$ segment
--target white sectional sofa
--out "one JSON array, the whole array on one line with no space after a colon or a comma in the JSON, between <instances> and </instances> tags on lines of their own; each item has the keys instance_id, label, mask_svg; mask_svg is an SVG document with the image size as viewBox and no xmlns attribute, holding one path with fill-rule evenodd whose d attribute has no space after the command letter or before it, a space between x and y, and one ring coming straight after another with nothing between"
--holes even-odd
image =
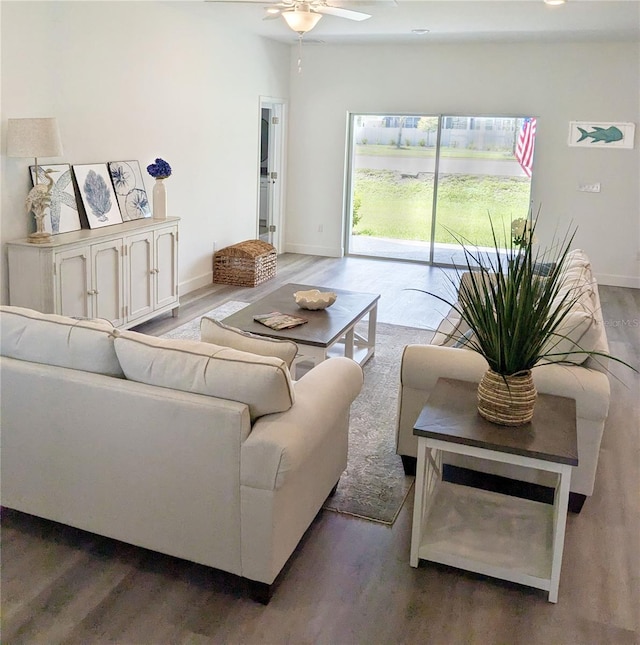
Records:
<instances>
[{"instance_id":1,"label":"white sectional sofa","mask_svg":"<svg viewBox=\"0 0 640 645\"><path fill-rule=\"evenodd\" d=\"M401 455L407 472L415 471L417 439L413 434L413 426L438 378L451 378L478 383L488 366L484 358L475 352L464 348L464 334L468 329L453 309L439 327L430 345L410 345L405 348L402 361L397 424L397 453ZM570 509L579 513L586 498L593 493L600 447L610 402L610 388L607 373L608 359L577 354L564 356L564 362L536 366L532 371L537 391L576 399L577 410L578 466L573 470L571 480ZM574 250L569 253L563 266L564 274L563 289L581 294L563 331L584 349L608 354L609 350L601 309L597 283L593 276L589 259L582 250ZM532 470L448 454L446 460L451 465L466 469L476 482L496 476L547 486L551 483L541 472L537 477ZM572 342L563 341L561 346L567 351L576 347Z\"/></svg>"},{"instance_id":2,"label":"white sectional sofa","mask_svg":"<svg viewBox=\"0 0 640 645\"><path fill-rule=\"evenodd\" d=\"M1 307L2 505L139 546L220 569L253 581L252 591L261 601L268 601L273 582L346 468L350 405L360 391L363 381L361 367L347 358L325 360L294 383L282 358L258 355L206 343L164 339L115 330L106 322L77 320L13 307Z\"/></svg>"}]
</instances>

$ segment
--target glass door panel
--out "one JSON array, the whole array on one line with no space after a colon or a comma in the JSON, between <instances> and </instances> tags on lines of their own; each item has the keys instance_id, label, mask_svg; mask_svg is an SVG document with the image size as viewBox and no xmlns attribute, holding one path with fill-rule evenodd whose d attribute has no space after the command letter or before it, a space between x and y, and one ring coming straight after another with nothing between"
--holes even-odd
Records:
<instances>
[{"instance_id":1,"label":"glass door panel","mask_svg":"<svg viewBox=\"0 0 640 645\"><path fill-rule=\"evenodd\" d=\"M346 236L346 246L348 254L423 261L429 261L431 239L437 131L438 117L414 115L360 115L351 115L350 161L350 218Z\"/></svg>"},{"instance_id":2,"label":"glass door panel","mask_svg":"<svg viewBox=\"0 0 640 645\"><path fill-rule=\"evenodd\" d=\"M500 241L509 240L512 219L527 217L530 209L530 164L524 168L516 156L517 139L525 120L521 118L444 116L442 120L439 161L437 175L437 191L433 262L437 264L464 264L464 256L458 242L460 238L466 243L491 250L494 246L491 228L491 220Z\"/></svg>"}]
</instances>

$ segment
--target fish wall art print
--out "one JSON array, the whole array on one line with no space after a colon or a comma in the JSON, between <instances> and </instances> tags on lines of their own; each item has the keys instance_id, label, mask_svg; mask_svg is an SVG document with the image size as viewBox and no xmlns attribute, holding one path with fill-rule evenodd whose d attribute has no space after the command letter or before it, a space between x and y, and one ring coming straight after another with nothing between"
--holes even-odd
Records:
<instances>
[{"instance_id":1,"label":"fish wall art print","mask_svg":"<svg viewBox=\"0 0 640 645\"><path fill-rule=\"evenodd\" d=\"M606 149L624 148L629 149L633 148L634 144L634 138L635 124L631 123L579 122L572 121L570 124L568 145L572 147L582 147Z\"/></svg>"}]
</instances>

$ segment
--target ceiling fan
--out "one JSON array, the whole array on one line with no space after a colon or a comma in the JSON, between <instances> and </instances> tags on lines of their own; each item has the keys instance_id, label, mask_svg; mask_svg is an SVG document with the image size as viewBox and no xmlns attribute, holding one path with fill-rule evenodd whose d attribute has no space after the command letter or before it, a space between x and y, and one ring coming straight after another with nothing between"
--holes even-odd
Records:
<instances>
[{"instance_id":1,"label":"ceiling fan","mask_svg":"<svg viewBox=\"0 0 640 645\"><path fill-rule=\"evenodd\" d=\"M301 36L315 27L324 14L356 21L361 21L371 18L370 14L328 4L326 0L284 0L268 7L266 19L276 18L281 16L292 30L296 32Z\"/></svg>"},{"instance_id":2,"label":"ceiling fan","mask_svg":"<svg viewBox=\"0 0 640 645\"><path fill-rule=\"evenodd\" d=\"M297 33L300 37L314 28L318 23L324 14L351 20L360 21L370 18L370 14L330 4L327 0L282 0L266 7L267 16L263 19L267 20L282 17L290 28ZM265 4L264 0L208 0L215 2L236 3ZM375 3L376 0L369 0L364 2L360 0L352 0L356 4L364 4ZM349 0L336 0L337 4L341 5L349 2Z\"/></svg>"}]
</instances>

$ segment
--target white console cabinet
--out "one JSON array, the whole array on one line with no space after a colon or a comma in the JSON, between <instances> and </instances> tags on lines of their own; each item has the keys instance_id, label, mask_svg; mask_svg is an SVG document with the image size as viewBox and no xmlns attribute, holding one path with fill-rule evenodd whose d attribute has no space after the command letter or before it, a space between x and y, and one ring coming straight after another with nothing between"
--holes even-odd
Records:
<instances>
[{"instance_id":1,"label":"white console cabinet","mask_svg":"<svg viewBox=\"0 0 640 645\"><path fill-rule=\"evenodd\" d=\"M85 229L53 236L48 244L32 244L26 240L8 241L9 283L10 304L34 309L46 313L106 319L118 327L128 328L170 310L176 315L178 308L178 217L164 220L142 219L93 230Z\"/></svg>"}]
</instances>

